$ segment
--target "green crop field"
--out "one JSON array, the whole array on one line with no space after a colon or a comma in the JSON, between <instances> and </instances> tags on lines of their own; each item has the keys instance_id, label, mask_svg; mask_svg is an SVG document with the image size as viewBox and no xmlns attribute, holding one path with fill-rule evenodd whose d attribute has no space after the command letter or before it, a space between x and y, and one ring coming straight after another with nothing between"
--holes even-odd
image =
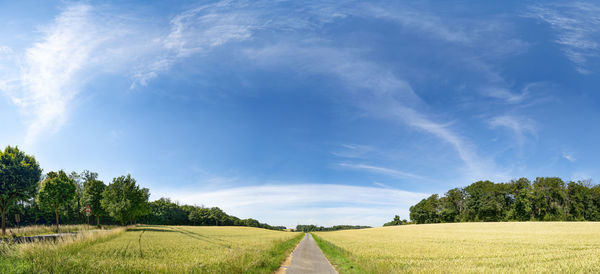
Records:
<instances>
[{"instance_id":1,"label":"green crop field","mask_svg":"<svg viewBox=\"0 0 600 274\"><path fill-rule=\"evenodd\" d=\"M312 233L318 237L318 242L325 254L341 273L358 273L441 272L447 273L466 272L495 273L503 272L577 272L600 273L600 223L596 222L510 222L508 223L470 223L409 225L367 229Z\"/></svg>"},{"instance_id":2,"label":"green crop field","mask_svg":"<svg viewBox=\"0 0 600 274\"><path fill-rule=\"evenodd\" d=\"M72 239L57 243L45 243L25 244L8 246L4 243L0 248L0 273L134 273L272 273L301 238L301 234L246 227L204 227L182 226L142 226L128 229L121 228L108 232L89 232L78 239Z\"/></svg>"}]
</instances>

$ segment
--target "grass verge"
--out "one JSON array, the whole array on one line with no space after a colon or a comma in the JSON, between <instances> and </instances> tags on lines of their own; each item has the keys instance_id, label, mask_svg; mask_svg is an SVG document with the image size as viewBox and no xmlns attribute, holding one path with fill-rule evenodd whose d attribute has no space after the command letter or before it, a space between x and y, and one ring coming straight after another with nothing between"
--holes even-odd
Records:
<instances>
[{"instance_id":1,"label":"grass verge","mask_svg":"<svg viewBox=\"0 0 600 274\"><path fill-rule=\"evenodd\" d=\"M271 249L267 252L269 253L262 257L266 259L261 262L254 267L248 270L247 273L272 273L280 267L282 263L298 244L304 236L304 234L299 234L299 235L289 240L282 242L278 243Z\"/></svg>"},{"instance_id":2,"label":"grass verge","mask_svg":"<svg viewBox=\"0 0 600 274\"><path fill-rule=\"evenodd\" d=\"M316 234L311 233L317 244L327 258L334 266L339 273L368 273L362 269L350 258L351 254L345 250L327 241L322 239L315 235Z\"/></svg>"},{"instance_id":3,"label":"grass verge","mask_svg":"<svg viewBox=\"0 0 600 274\"><path fill-rule=\"evenodd\" d=\"M11 227L7 228L6 235L1 235L0 233L0 238L5 238L27 236L36 236L41 235L52 234L56 233L56 226L52 225L32 225L30 226L26 226L19 228ZM106 225L99 228L93 225L70 225L60 225L59 229L59 233L77 232L93 230L109 230L118 227L113 225Z\"/></svg>"},{"instance_id":4,"label":"grass verge","mask_svg":"<svg viewBox=\"0 0 600 274\"><path fill-rule=\"evenodd\" d=\"M61 273L63 269L56 268L56 262L62 261L62 256L66 253L73 253L100 242L107 241L116 237L126 231L127 227L123 227L110 230L82 231L74 237L68 237L60 238L56 241L38 242L19 244L0 243L0 273L43 273L47 272L54 273Z\"/></svg>"}]
</instances>

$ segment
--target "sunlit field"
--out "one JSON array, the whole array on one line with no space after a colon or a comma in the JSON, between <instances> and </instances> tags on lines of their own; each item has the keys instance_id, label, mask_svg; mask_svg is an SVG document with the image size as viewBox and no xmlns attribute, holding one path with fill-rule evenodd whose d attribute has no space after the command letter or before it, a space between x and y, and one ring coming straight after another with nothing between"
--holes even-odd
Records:
<instances>
[{"instance_id":1,"label":"sunlit field","mask_svg":"<svg viewBox=\"0 0 600 274\"><path fill-rule=\"evenodd\" d=\"M21 272L82 273L157 273L272 273L300 239L301 234L246 227L202 227L180 226L141 226L126 230L122 228L107 232L93 234L89 231L87 236L82 236L78 239L68 239L58 243L28 244L8 246L4 245L0 251L4 253L0 261L1 273L9 272L17 273Z\"/></svg>"},{"instance_id":2,"label":"sunlit field","mask_svg":"<svg viewBox=\"0 0 600 274\"><path fill-rule=\"evenodd\" d=\"M358 230L351 230L313 233L320 238L323 251L341 273L350 272L385 273L412 272L443 272L447 273L466 272L574 272L600 273L600 222L529 222L521 223L512 223L469 223L409 225Z\"/></svg>"}]
</instances>

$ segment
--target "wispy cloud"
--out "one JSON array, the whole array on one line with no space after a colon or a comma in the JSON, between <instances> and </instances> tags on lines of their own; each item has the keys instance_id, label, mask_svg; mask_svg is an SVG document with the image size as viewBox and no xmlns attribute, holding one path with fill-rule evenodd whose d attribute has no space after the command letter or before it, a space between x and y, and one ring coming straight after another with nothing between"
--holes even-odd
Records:
<instances>
[{"instance_id":1,"label":"wispy cloud","mask_svg":"<svg viewBox=\"0 0 600 274\"><path fill-rule=\"evenodd\" d=\"M425 112L418 109L426 109L427 106L416 93L408 82L382 67L374 63L364 60L352 49L331 48L326 46L309 44L303 45L282 43L258 49L245 50L247 56L258 63L280 66L287 62L293 62L295 66L301 69L300 73L315 74L323 74L338 79L344 87L342 95L356 108L366 115L376 118L395 121L436 137L448 144L457 152L457 157L464 162L469 179L478 178L485 176L497 176L489 174L500 174L492 160L480 158L466 139L453 131L449 123L436 122Z\"/></svg>"},{"instance_id":2,"label":"wispy cloud","mask_svg":"<svg viewBox=\"0 0 600 274\"><path fill-rule=\"evenodd\" d=\"M576 160L576 159L573 153L565 151L563 151L562 156L562 157L570 162L575 162Z\"/></svg>"},{"instance_id":3,"label":"wispy cloud","mask_svg":"<svg viewBox=\"0 0 600 274\"><path fill-rule=\"evenodd\" d=\"M33 113L33 121L30 125L26 137L26 143L31 143L40 135L47 131L51 132L62 125L66 120L68 106L80 87L77 78L90 60L90 54L102 41L95 28L88 19L91 7L86 5L77 5L68 8L57 18L52 26L46 29L44 38L26 51L23 70L21 76L22 86L19 93L14 93L12 98L15 103Z\"/></svg>"},{"instance_id":4,"label":"wispy cloud","mask_svg":"<svg viewBox=\"0 0 600 274\"><path fill-rule=\"evenodd\" d=\"M493 128L503 127L509 130L513 133L518 144L521 146L525 143L527 136L537 136L537 128L536 124L533 120L528 118L511 115L504 115L495 117L489 120L489 125Z\"/></svg>"},{"instance_id":5,"label":"wispy cloud","mask_svg":"<svg viewBox=\"0 0 600 274\"><path fill-rule=\"evenodd\" d=\"M376 166L363 164L347 163L337 163L337 166L344 168L359 170L362 170L375 173L383 174L395 177L402 178L408 178L422 180L426 180L426 178L422 176L400 170Z\"/></svg>"},{"instance_id":6,"label":"wispy cloud","mask_svg":"<svg viewBox=\"0 0 600 274\"><path fill-rule=\"evenodd\" d=\"M527 93L523 92L524 93L514 93L510 91L510 90L506 88L496 87L489 87L484 90L484 94L490 97L500 99L512 104L520 103L527 97Z\"/></svg>"},{"instance_id":7,"label":"wispy cloud","mask_svg":"<svg viewBox=\"0 0 600 274\"><path fill-rule=\"evenodd\" d=\"M332 152L330 153L332 154L339 157L346 158L360 158L365 156L371 152L375 150L372 146L365 145L351 144L342 144L339 148Z\"/></svg>"},{"instance_id":8,"label":"wispy cloud","mask_svg":"<svg viewBox=\"0 0 600 274\"><path fill-rule=\"evenodd\" d=\"M555 42L561 45L563 51L567 58L575 64L579 72L584 73L589 73L592 65L592 59L596 61L600 54L600 44L598 40L600 37L600 6L594 3L588 2L570 2L563 4L553 4L535 5L531 7L529 12L524 16L535 18L548 24L557 34L557 38Z\"/></svg>"},{"instance_id":9,"label":"wispy cloud","mask_svg":"<svg viewBox=\"0 0 600 274\"><path fill-rule=\"evenodd\" d=\"M230 1L223 1L215 4L203 5L183 12L173 18L170 22L170 32L166 37L162 38L159 47L163 48L156 59L144 64L139 65L133 75L132 89L139 85L145 86L149 80L164 72L180 60L199 54L205 54L214 48L232 42L247 40L252 36L252 30L260 27L261 22L257 18L258 14L250 10L236 10L234 4Z\"/></svg>"},{"instance_id":10,"label":"wispy cloud","mask_svg":"<svg viewBox=\"0 0 600 274\"><path fill-rule=\"evenodd\" d=\"M370 4L372 5L367 5L368 9L359 11L362 13L366 13L374 17L392 20L403 25L414 29L422 33L426 33L440 38L450 42L465 43L470 43L473 36L469 35L462 25L454 25L449 22L445 22L439 17L427 12L415 10L408 6L403 6L400 8L393 8L377 6Z\"/></svg>"},{"instance_id":11,"label":"wispy cloud","mask_svg":"<svg viewBox=\"0 0 600 274\"><path fill-rule=\"evenodd\" d=\"M227 212L242 218L261 216L263 221L273 224L294 227L298 224L305 224L332 225L345 223L350 224L364 224L374 226L380 226L396 214L400 215L404 218L408 218L407 208L429 195L421 193L409 192L397 189L325 184L279 184L273 185L252 186L226 189L209 192L179 191L165 190L164 194L182 203L221 207Z\"/></svg>"},{"instance_id":12,"label":"wispy cloud","mask_svg":"<svg viewBox=\"0 0 600 274\"><path fill-rule=\"evenodd\" d=\"M140 52L140 48L132 50L127 45L132 43L138 45L130 34L135 33L130 27L121 25L123 22L119 16L109 16L91 5L75 4L67 7L48 25L40 28L43 37L22 53L11 50L3 49L4 53L11 54L14 61L11 73L2 75L0 88L21 108L24 115L30 121L25 138L25 144L31 145L42 135L54 133L64 125L76 97L94 75L120 67L121 72L127 63L138 56L132 52ZM131 38L126 43L124 37Z\"/></svg>"}]
</instances>

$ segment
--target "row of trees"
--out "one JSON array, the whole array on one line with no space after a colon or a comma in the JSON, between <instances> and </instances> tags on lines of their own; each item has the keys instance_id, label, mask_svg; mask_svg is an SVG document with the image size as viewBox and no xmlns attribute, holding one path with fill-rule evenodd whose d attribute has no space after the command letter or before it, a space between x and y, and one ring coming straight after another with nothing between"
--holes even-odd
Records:
<instances>
[{"instance_id":1,"label":"row of trees","mask_svg":"<svg viewBox=\"0 0 600 274\"><path fill-rule=\"evenodd\" d=\"M340 230L357 229L372 228L369 226L349 225L336 225L331 227L327 227L312 225L297 225L296 229L294 230L303 232L322 231L331 231Z\"/></svg>"},{"instance_id":2,"label":"row of trees","mask_svg":"<svg viewBox=\"0 0 600 274\"><path fill-rule=\"evenodd\" d=\"M421 201L410 208L410 219L415 223L469 222L474 221L600 221L600 185L592 185L590 180L565 183L562 179L555 177L538 177L531 183L526 177L506 183L494 183L490 181L479 181L463 188L456 188L449 190L442 198L435 194Z\"/></svg>"},{"instance_id":3,"label":"row of trees","mask_svg":"<svg viewBox=\"0 0 600 274\"><path fill-rule=\"evenodd\" d=\"M148 188L140 188L137 184L135 179L129 175L114 178L111 183L107 185L98 179L98 173L87 171L80 173L72 172L68 174L62 170L49 172L42 176L42 170L33 156L27 155L15 147L8 146L4 151L0 151L0 209L2 221L2 235L6 235L6 225L16 225L6 217L19 215L21 224L49 224L54 222L58 228L61 219L67 223L85 223L85 209L89 206L98 226L102 217L105 223L118 223L122 225L139 221L154 224L177 225L227 225L248 226L275 229L282 229L282 227L273 227L253 219L241 219L228 215L217 207L209 208L176 204L165 198L152 202L148 201L150 194Z\"/></svg>"},{"instance_id":4,"label":"row of trees","mask_svg":"<svg viewBox=\"0 0 600 274\"><path fill-rule=\"evenodd\" d=\"M181 205L166 198L162 198L149 203L150 213L141 219L142 222L149 224L180 225L224 226L243 226L282 230L286 228L282 226L272 226L258 221L254 219L241 219L237 217L229 215L218 207L209 208L202 206Z\"/></svg>"}]
</instances>

